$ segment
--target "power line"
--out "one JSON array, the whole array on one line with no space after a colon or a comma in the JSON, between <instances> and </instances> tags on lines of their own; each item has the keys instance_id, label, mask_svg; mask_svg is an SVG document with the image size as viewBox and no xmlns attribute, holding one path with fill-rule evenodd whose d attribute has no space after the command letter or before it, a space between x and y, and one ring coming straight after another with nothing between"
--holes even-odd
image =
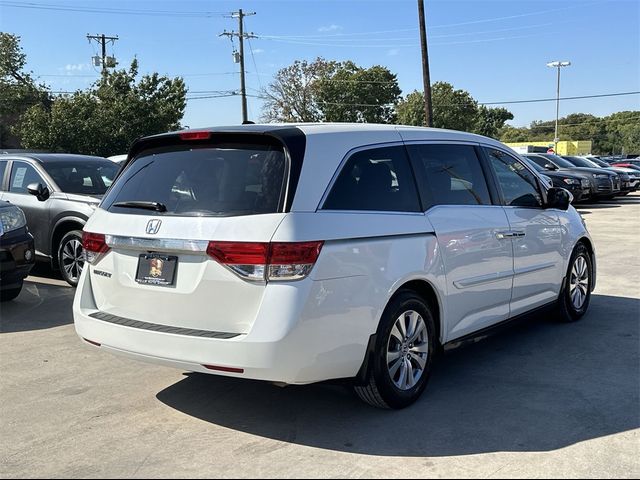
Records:
<instances>
[{"instance_id":1,"label":"power line","mask_svg":"<svg viewBox=\"0 0 640 480\"><path fill-rule=\"evenodd\" d=\"M559 126L562 127L571 126L590 125L595 125L599 122L603 122L603 118L597 118L591 120L575 123L560 123ZM555 129L555 125L543 125L537 124L527 127L512 127L515 128L526 128L530 130L539 129ZM624 118L616 119L612 119L605 121L608 123L619 122L623 122L640 121L640 116L636 117ZM554 121L545 121L545 123L552 122Z\"/></svg>"},{"instance_id":2,"label":"power line","mask_svg":"<svg viewBox=\"0 0 640 480\"><path fill-rule=\"evenodd\" d=\"M560 100L568 100L587 99L611 97L621 96L636 95L640 94L640 91L633 91L631 92L626 92L603 94L565 97L561 97ZM543 99L534 99L491 102L477 102L478 105L496 105L509 104L532 103L541 102L556 101L556 98L545 98ZM326 102L318 101L319 104L337 105L348 106L374 107L387 106L392 106L395 104L374 104L358 103L336 102ZM437 107L453 107L470 105L474 102L467 102L465 103L439 104L433 104ZM253 96L257 98L266 99L269 97L261 96Z\"/></svg>"},{"instance_id":3,"label":"power line","mask_svg":"<svg viewBox=\"0 0 640 480\"><path fill-rule=\"evenodd\" d=\"M377 35L381 33L402 32L407 31L416 32L419 30L415 28L408 29L373 32L347 33L322 36L323 35L293 36L261 35L261 38L279 40L303 41L308 38L311 41L338 42L344 41L355 42L377 42L404 41L415 40L415 37L402 37L390 38L386 37L378 38L343 38L350 35L359 36ZM463 37L473 35L481 35L513 31L520 31L526 29L542 28L556 25L552 22L521 26L480 31L468 31L460 33L430 35L429 38L440 38Z\"/></svg>"},{"instance_id":4,"label":"power line","mask_svg":"<svg viewBox=\"0 0 640 480\"><path fill-rule=\"evenodd\" d=\"M510 20L518 18L522 18L531 16L544 15L572 9L583 9L584 7L593 5L599 2L592 2L590 3L586 3L559 8L526 13L514 15L469 21L447 24L431 26L430 28L447 28L459 26L464 26L506 20Z\"/></svg>"},{"instance_id":5,"label":"power line","mask_svg":"<svg viewBox=\"0 0 640 480\"><path fill-rule=\"evenodd\" d=\"M565 97L561 97L560 100L569 100L584 99L599 98L621 96L635 95L640 94L640 91L632 91L630 92L626 92L603 94L591 95L577 96ZM542 99L520 100L511 101L493 102L485 102L483 103L479 102L480 105L490 105L509 104L532 103L541 102L556 101L556 98L546 98Z\"/></svg>"},{"instance_id":6,"label":"power line","mask_svg":"<svg viewBox=\"0 0 640 480\"><path fill-rule=\"evenodd\" d=\"M222 16L229 13L227 12L199 11L185 10L180 11L135 9L125 8L93 7L78 7L70 5L52 4L46 4L27 2L5 1L0 1L0 6L11 8L18 8L67 12L95 13L104 14L144 15L145 16L161 16L184 17L192 18Z\"/></svg>"},{"instance_id":7,"label":"power line","mask_svg":"<svg viewBox=\"0 0 640 480\"><path fill-rule=\"evenodd\" d=\"M273 38L266 38L269 40L281 43L294 45L309 46L343 47L356 48L413 48L418 46L415 43L407 44L366 44L341 43L343 44L292 40L288 40ZM516 35L490 38L458 41L454 42L435 42L431 45L441 46L460 45L511 40L524 38L539 37L542 35L550 35L556 33L551 31L544 31L536 33L523 35Z\"/></svg>"},{"instance_id":8,"label":"power line","mask_svg":"<svg viewBox=\"0 0 640 480\"><path fill-rule=\"evenodd\" d=\"M263 90L263 85L262 83L260 74L259 74L256 62L254 53L250 39L248 39L248 43L249 45L253 63L256 74L258 79L259 87L260 85L260 90Z\"/></svg>"}]
</instances>

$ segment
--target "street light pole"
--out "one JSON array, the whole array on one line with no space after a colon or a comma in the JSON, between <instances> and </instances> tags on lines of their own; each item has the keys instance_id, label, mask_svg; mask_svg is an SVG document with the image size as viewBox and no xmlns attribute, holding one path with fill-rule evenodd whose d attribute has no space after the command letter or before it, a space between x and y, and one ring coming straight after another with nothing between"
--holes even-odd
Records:
<instances>
[{"instance_id":1,"label":"street light pole","mask_svg":"<svg viewBox=\"0 0 640 480\"><path fill-rule=\"evenodd\" d=\"M559 115L560 93L560 68L570 66L572 62L566 61L555 61L547 63L547 66L553 68L557 68L557 84L556 107L555 134L554 137L554 153L558 154L557 153L557 147L559 140L559 129L558 125L559 121Z\"/></svg>"}]
</instances>

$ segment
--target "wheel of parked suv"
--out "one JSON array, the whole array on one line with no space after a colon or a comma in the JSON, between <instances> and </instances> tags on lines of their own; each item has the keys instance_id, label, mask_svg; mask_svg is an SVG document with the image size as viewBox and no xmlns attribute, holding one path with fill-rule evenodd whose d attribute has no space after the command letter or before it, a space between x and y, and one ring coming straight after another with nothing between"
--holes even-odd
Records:
<instances>
[{"instance_id":1,"label":"wheel of parked suv","mask_svg":"<svg viewBox=\"0 0 640 480\"><path fill-rule=\"evenodd\" d=\"M22 281L19 286L15 288L3 290L0 291L0 301L3 302L10 301L16 298L20 293L23 285Z\"/></svg>"},{"instance_id":2,"label":"wheel of parked suv","mask_svg":"<svg viewBox=\"0 0 640 480\"><path fill-rule=\"evenodd\" d=\"M84 258L82 246L82 232L78 230L74 230L67 233L61 240L58 249L58 263L60 271L65 281L74 287L77 286L82 269L84 265Z\"/></svg>"},{"instance_id":3,"label":"wheel of parked suv","mask_svg":"<svg viewBox=\"0 0 640 480\"><path fill-rule=\"evenodd\" d=\"M559 319L564 322L570 322L578 320L586 313L590 302L592 282L592 262L590 254L584 243L580 243L575 248L570 260L568 270L563 288L560 296L558 300Z\"/></svg>"},{"instance_id":4,"label":"wheel of parked suv","mask_svg":"<svg viewBox=\"0 0 640 480\"><path fill-rule=\"evenodd\" d=\"M355 391L362 400L375 407L391 409L398 409L406 407L416 401L426 387L431 371L436 345L434 318L428 305L419 295L410 291L401 291L390 302L383 313L377 333L373 356L370 360L367 380L364 385L355 386Z\"/></svg>"}]
</instances>

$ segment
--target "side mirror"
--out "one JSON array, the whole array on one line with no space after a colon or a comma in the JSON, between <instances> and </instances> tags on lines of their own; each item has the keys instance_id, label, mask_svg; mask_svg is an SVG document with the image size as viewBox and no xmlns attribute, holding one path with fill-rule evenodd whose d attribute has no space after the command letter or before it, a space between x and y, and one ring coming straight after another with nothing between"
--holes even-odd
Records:
<instances>
[{"instance_id":1,"label":"side mirror","mask_svg":"<svg viewBox=\"0 0 640 480\"><path fill-rule=\"evenodd\" d=\"M569 206L573 200L573 196L570 192L563 188L551 187L547 192L547 199L545 208L551 209L568 210Z\"/></svg>"},{"instance_id":2,"label":"side mirror","mask_svg":"<svg viewBox=\"0 0 640 480\"><path fill-rule=\"evenodd\" d=\"M32 183L27 186L27 191L31 194L37 197L38 201L44 201L48 199L50 195L48 188L40 183Z\"/></svg>"},{"instance_id":3,"label":"side mirror","mask_svg":"<svg viewBox=\"0 0 640 480\"><path fill-rule=\"evenodd\" d=\"M555 171L559 169L556 165L551 163L548 163L544 165L544 168L548 170Z\"/></svg>"}]
</instances>

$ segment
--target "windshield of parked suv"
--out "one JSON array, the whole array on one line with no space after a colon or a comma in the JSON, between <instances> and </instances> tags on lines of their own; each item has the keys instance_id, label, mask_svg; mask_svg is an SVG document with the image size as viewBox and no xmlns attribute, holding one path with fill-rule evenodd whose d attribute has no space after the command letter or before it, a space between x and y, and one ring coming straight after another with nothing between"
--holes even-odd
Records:
<instances>
[{"instance_id":1,"label":"windshield of parked suv","mask_svg":"<svg viewBox=\"0 0 640 480\"><path fill-rule=\"evenodd\" d=\"M574 164L576 166L581 167L594 168L593 164L592 164L588 161L579 157L569 156L570 157L565 157L569 162Z\"/></svg>"},{"instance_id":2,"label":"windshield of parked suv","mask_svg":"<svg viewBox=\"0 0 640 480\"><path fill-rule=\"evenodd\" d=\"M589 157L588 160L597 165L604 168L607 168L611 166L607 163L597 158L593 157Z\"/></svg>"},{"instance_id":3,"label":"windshield of parked suv","mask_svg":"<svg viewBox=\"0 0 640 480\"><path fill-rule=\"evenodd\" d=\"M559 156L554 154L543 154L541 156L550 160L559 167L562 168L575 168L575 165Z\"/></svg>"},{"instance_id":4,"label":"windshield of parked suv","mask_svg":"<svg viewBox=\"0 0 640 480\"><path fill-rule=\"evenodd\" d=\"M86 195L103 195L110 186L117 173L119 166L110 161L79 161L58 162L45 163L43 166L47 172L53 179L62 192L66 193Z\"/></svg>"},{"instance_id":5,"label":"windshield of parked suv","mask_svg":"<svg viewBox=\"0 0 640 480\"><path fill-rule=\"evenodd\" d=\"M234 143L190 150L161 151L157 153L143 153L127 166L103 202L103 208L113 212L133 214L150 214L150 209L163 214L186 216L235 216L278 212L282 200L285 180L285 155L282 148L271 145L249 144L238 144Z\"/></svg>"}]
</instances>

